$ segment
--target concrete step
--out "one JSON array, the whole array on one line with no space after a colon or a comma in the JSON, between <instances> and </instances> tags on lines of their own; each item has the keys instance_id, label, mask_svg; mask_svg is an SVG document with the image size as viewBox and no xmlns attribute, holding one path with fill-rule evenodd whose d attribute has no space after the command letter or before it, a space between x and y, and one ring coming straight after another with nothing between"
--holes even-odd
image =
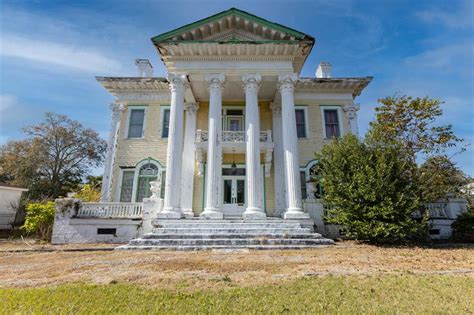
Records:
<instances>
[{"instance_id":1,"label":"concrete step","mask_svg":"<svg viewBox=\"0 0 474 315\"><path fill-rule=\"evenodd\" d=\"M298 227L299 228L169 228L165 227L163 228L154 228L152 232L156 234L217 234L300 234L311 233L310 229Z\"/></svg>"},{"instance_id":2,"label":"concrete step","mask_svg":"<svg viewBox=\"0 0 474 315\"><path fill-rule=\"evenodd\" d=\"M129 245L134 246L212 246L219 245L232 246L269 245L328 245L332 244L332 241L323 238L307 239L267 239L263 238L259 239L233 239L224 238L220 239L137 239L130 241Z\"/></svg>"},{"instance_id":3,"label":"concrete step","mask_svg":"<svg viewBox=\"0 0 474 315\"><path fill-rule=\"evenodd\" d=\"M241 228L301 228L300 224L296 222L292 223L268 222L241 222L229 223L207 222L164 222L154 225L155 227L174 228L229 228L234 228L232 229Z\"/></svg>"},{"instance_id":4,"label":"concrete step","mask_svg":"<svg viewBox=\"0 0 474 315\"><path fill-rule=\"evenodd\" d=\"M153 250L157 251L159 250L188 251L211 250L227 250L231 251L236 250L298 250L305 249L324 248L328 246L332 246L334 244L321 244L319 245L236 245L232 246L224 245L200 246L140 246L124 245L114 248L117 250Z\"/></svg>"},{"instance_id":5,"label":"concrete step","mask_svg":"<svg viewBox=\"0 0 474 315\"><path fill-rule=\"evenodd\" d=\"M305 234L291 233L286 234L284 233L271 233L267 234L259 233L252 234L238 233L216 234L161 234L149 233L144 235L140 238L145 239L219 239L223 238L234 239L258 239L262 238L273 239L311 239L322 238L321 234L317 233L303 233Z\"/></svg>"},{"instance_id":6,"label":"concrete step","mask_svg":"<svg viewBox=\"0 0 474 315\"><path fill-rule=\"evenodd\" d=\"M193 219L177 220L159 219L154 221L155 228L149 233L131 241L127 245L118 247L117 249L169 250L195 250L218 249L296 249L320 247L335 244L332 240L326 239L317 233L312 233L312 220L302 222L277 219L253 220L232 219L216 220L203 220L195 218ZM302 225L307 226L303 229Z\"/></svg>"}]
</instances>

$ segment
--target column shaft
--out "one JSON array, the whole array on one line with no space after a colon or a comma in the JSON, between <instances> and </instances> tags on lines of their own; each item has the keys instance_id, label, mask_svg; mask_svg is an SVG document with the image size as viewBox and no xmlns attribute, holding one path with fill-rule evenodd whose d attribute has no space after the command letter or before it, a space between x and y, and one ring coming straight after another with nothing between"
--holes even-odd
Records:
<instances>
[{"instance_id":1,"label":"column shaft","mask_svg":"<svg viewBox=\"0 0 474 315\"><path fill-rule=\"evenodd\" d=\"M245 115L246 127L246 169L247 201L247 206L243 216L246 219L262 219L267 216L262 208L261 180L260 165L260 127L259 116L258 97L259 85L261 81L261 76L257 74L247 74L242 77L244 84L246 99Z\"/></svg>"},{"instance_id":2,"label":"column shaft","mask_svg":"<svg viewBox=\"0 0 474 315\"><path fill-rule=\"evenodd\" d=\"M222 123L221 119L222 113L222 85L225 79L224 74L210 74L205 77L209 84L209 94L210 92L209 109L208 138L207 165L206 166L206 197L205 208L200 217L206 219L223 219L221 194L222 185L221 181L222 175Z\"/></svg>"},{"instance_id":3,"label":"column shaft","mask_svg":"<svg viewBox=\"0 0 474 315\"><path fill-rule=\"evenodd\" d=\"M171 99L169 129L167 152L165 194L163 211L158 214L158 218L181 218L183 215L180 203L181 181L182 156L183 146L183 130L184 94L187 82L185 75L170 74L168 78L170 83Z\"/></svg>"},{"instance_id":4,"label":"column shaft","mask_svg":"<svg viewBox=\"0 0 474 315\"><path fill-rule=\"evenodd\" d=\"M271 103L272 115L273 138L274 146L274 174L275 196L275 214L278 216L283 217L285 211L287 207L286 204L285 173L284 162L283 143L282 142L282 122L281 105L276 103Z\"/></svg>"},{"instance_id":5,"label":"column shaft","mask_svg":"<svg viewBox=\"0 0 474 315\"><path fill-rule=\"evenodd\" d=\"M187 103L185 106L186 112L185 110L186 115L184 143L182 171L181 207L186 219L194 216L192 207L193 199L194 174L195 158L195 145L196 123L196 113L199 107L196 103Z\"/></svg>"},{"instance_id":6,"label":"column shaft","mask_svg":"<svg viewBox=\"0 0 474 315\"><path fill-rule=\"evenodd\" d=\"M296 124L294 100L294 89L297 79L296 74L290 75L283 75L279 77L279 88L281 93L282 111L283 150L284 152L286 186L287 194L287 210L284 215L284 219L298 219L309 218L308 214L303 212L302 207L302 197L300 184L299 163L298 141L296 129Z\"/></svg>"},{"instance_id":7,"label":"column shaft","mask_svg":"<svg viewBox=\"0 0 474 315\"><path fill-rule=\"evenodd\" d=\"M122 104L113 103L109 106L112 112L112 117L110 129L109 134L109 138L107 144L107 150L106 159L104 167L103 181L101 189L101 202L110 202L112 199L111 193L113 172L113 167L115 158L115 154L118 140L118 135L120 128L120 124L121 114L125 108Z\"/></svg>"}]
</instances>

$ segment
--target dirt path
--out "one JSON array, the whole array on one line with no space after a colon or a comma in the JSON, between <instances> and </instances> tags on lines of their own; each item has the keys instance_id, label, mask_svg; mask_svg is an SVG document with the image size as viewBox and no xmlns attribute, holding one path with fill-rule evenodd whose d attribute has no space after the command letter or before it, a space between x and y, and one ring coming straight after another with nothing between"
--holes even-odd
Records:
<instances>
[{"instance_id":1,"label":"dirt path","mask_svg":"<svg viewBox=\"0 0 474 315\"><path fill-rule=\"evenodd\" d=\"M130 282L149 286L172 287L181 284L191 287L208 288L225 285L233 285L250 286L267 283L272 283L304 276L337 275L370 275L382 273L439 273L474 276L474 247L454 248L386 248L346 242L334 247L310 250L286 251L252 251L228 252L216 251L194 252L148 252L122 251L66 252L62 251L50 252L0 252L0 287L21 287L44 286L75 282L109 283L118 282ZM12 249L12 245L0 244L0 250ZM58 247L59 249L84 247L84 245Z\"/></svg>"}]
</instances>

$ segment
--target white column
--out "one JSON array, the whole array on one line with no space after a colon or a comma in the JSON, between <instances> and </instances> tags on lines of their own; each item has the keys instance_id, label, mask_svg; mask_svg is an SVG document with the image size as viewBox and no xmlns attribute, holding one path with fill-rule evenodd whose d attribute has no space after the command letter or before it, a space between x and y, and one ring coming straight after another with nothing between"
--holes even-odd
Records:
<instances>
[{"instance_id":1,"label":"white column","mask_svg":"<svg viewBox=\"0 0 474 315\"><path fill-rule=\"evenodd\" d=\"M275 197L275 215L282 217L287 207L286 204L285 176L283 145L282 140L282 124L281 105L277 103L273 103L269 106L272 110L272 124L273 132L274 154L274 175Z\"/></svg>"},{"instance_id":2,"label":"white column","mask_svg":"<svg viewBox=\"0 0 474 315\"><path fill-rule=\"evenodd\" d=\"M112 116L108 140L107 145L107 150L106 159L104 165L104 170L101 191L101 202L111 202L111 191L112 185L113 167L115 158L115 154L118 141L118 134L120 129L120 125L121 113L125 111L125 106L121 104L117 103L111 103L110 108L112 112Z\"/></svg>"},{"instance_id":3,"label":"white column","mask_svg":"<svg viewBox=\"0 0 474 315\"><path fill-rule=\"evenodd\" d=\"M247 196L247 207L243 214L243 219L262 219L267 216L262 208L262 200L260 164L260 127L259 116L258 97L259 85L261 81L261 75L257 74L244 74L242 77L246 98L245 116L246 132L246 174Z\"/></svg>"},{"instance_id":4,"label":"white column","mask_svg":"<svg viewBox=\"0 0 474 315\"><path fill-rule=\"evenodd\" d=\"M279 75L279 89L281 93L282 111L282 124L283 138L284 164L286 183L286 189L287 193L286 198L288 207L284 215L284 219L302 219L309 218L308 214L303 212L302 207L302 197L300 184L299 163L298 141L296 129L296 124L294 100L294 90L297 79L297 74Z\"/></svg>"},{"instance_id":5,"label":"white column","mask_svg":"<svg viewBox=\"0 0 474 315\"><path fill-rule=\"evenodd\" d=\"M157 214L159 218L181 218L183 215L180 203L181 181L182 156L183 150L183 126L184 104L184 93L187 86L187 82L186 75L176 74L169 74L168 78L171 94L171 101L169 127L166 166L166 174L164 204L163 211Z\"/></svg>"},{"instance_id":6,"label":"white column","mask_svg":"<svg viewBox=\"0 0 474 315\"><path fill-rule=\"evenodd\" d=\"M191 219L194 215L192 207L193 197L194 176L195 158L195 146L196 124L196 115L199 105L195 103L186 103L185 108L186 117L185 126L184 145L183 154L181 184L182 185L181 192L181 207L185 217Z\"/></svg>"},{"instance_id":7,"label":"white column","mask_svg":"<svg viewBox=\"0 0 474 315\"><path fill-rule=\"evenodd\" d=\"M207 161L206 170L206 193L205 208L200 216L204 219L223 219L221 193L222 185L221 181L222 167L222 123L221 119L222 113L222 87L226 77L222 74L209 74L205 76L209 84L209 95L210 93L209 108L208 139Z\"/></svg>"},{"instance_id":8,"label":"white column","mask_svg":"<svg viewBox=\"0 0 474 315\"><path fill-rule=\"evenodd\" d=\"M350 130L351 133L358 137L357 113L360 109L360 105L356 103L352 102L346 104L342 107L344 112L347 114Z\"/></svg>"}]
</instances>

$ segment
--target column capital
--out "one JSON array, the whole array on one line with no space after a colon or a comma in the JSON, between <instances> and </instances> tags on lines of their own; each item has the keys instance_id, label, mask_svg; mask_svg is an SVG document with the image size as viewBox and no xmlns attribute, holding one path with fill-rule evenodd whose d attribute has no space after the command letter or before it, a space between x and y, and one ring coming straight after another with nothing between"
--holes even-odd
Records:
<instances>
[{"instance_id":1,"label":"column capital","mask_svg":"<svg viewBox=\"0 0 474 315\"><path fill-rule=\"evenodd\" d=\"M191 114L196 114L196 113L199 108L199 103L189 102L184 104L185 111Z\"/></svg>"},{"instance_id":2,"label":"column capital","mask_svg":"<svg viewBox=\"0 0 474 315\"><path fill-rule=\"evenodd\" d=\"M249 89L254 89L258 92L262 78L260 74L253 73L249 73L247 74L243 74L242 76L242 80L244 85L244 89L246 90Z\"/></svg>"},{"instance_id":3,"label":"column capital","mask_svg":"<svg viewBox=\"0 0 474 315\"><path fill-rule=\"evenodd\" d=\"M292 73L288 74L282 74L278 76L278 83L279 81L278 87L280 91L293 91L297 81L298 81L298 77L296 73Z\"/></svg>"},{"instance_id":4,"label":"column capital","mask_svg":"<svg viewBox=\"0 0 474 315\"><path fill-rule=\"evenodd\" d=\"M210 88L222 88L223 85L225 81L225 76L224 74L208 73L210 74L206 74L205 78L208 83Z\"/></svg>"},{"instance_id":5,"label":"column capital","mask_svg":"<svg viewBox=\"0 0 474 315\"><path fill-rule=\"evenodd\" d=\"M360 104L353 102L345 104L342 107L343 111L347 113L348 117L351 119L353 119L357 117L357 113L360 109Z\"/></svg>"},{"instance_id":6,"label":"column capital","mask_svg":"<svg viewBox=\"0 0 474 315\"><path fill-rule=\"evenodd\" d=\"M272 113L276 115L280 115L281 113L281 104L277 102L271 102L269 107L272 111Z\"/></svg>"},{"instance_id":7,"label":"column capital","mask_svg":"<svg viewBox=\"0 0 474 315\"><path fill-rule=\"evenodd\" d=\"M114 103L110 103L109 107L112 112L123 112L125 109L125 105L121 103L117 102L112 102Z\"/></svg>"},{"instance_id":8,"label":"column capital","mask_svg":"<svg viewBox=\"0 0 474 315\"><path fill-rule=\"evenodd\" d=\"M189 84L187 79L187 75L183 74L169 73L167 77L169 83L169 87L171 91L178 89L176 88L181 88L185 89L189 87Z\"/></svg>"}]
</instances>

